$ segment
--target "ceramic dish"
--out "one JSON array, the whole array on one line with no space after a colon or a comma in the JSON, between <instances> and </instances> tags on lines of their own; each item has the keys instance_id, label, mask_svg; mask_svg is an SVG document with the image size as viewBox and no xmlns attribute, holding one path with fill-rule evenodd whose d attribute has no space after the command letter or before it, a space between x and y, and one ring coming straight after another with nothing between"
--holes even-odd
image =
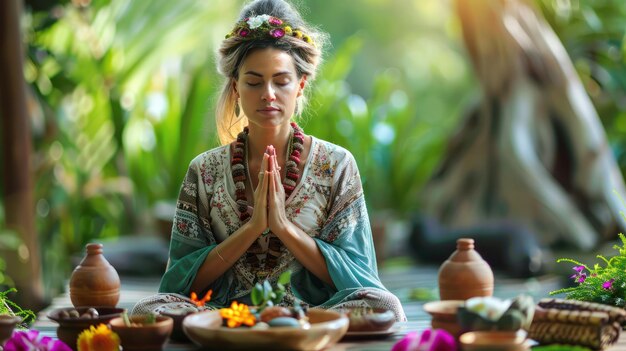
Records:
<instances>
[{"instance_id":1,"label":"ceramic dish","mask_svg":"<svg viewBox=\"0 0 626 351\"><path fill-rule=\"evenodd\" d=\"M349 325L348 332L383 332L388 330L395 322L395 315L393 311L385 309L357 308L353 308L349 309L346 309L342 311L349 317Z\"/></svg>"},{"instance_id":2,"label":"ceramic dish","mask_svg":"<svg viewBox=\"0 0 626 351\"><path fill-rule=\"evenodd\" d=\"M432 316L431 324L433 329L443 329L455 336L459 336L461 333L461 328L457 320L457 309L465 304L463 300L445 300L443 301L434 301L424 304L423 309Z\"/></svg>"},{"instance_id":3,"label":"ceramic dish","mask_svg":"<svg viewBox=\"0 0 626 351\"><path fill-rule=\"evenodd\" d=\"M477 331L464 333L460 336L459 341L463 351L522 351L529 350L529 344L526 340L527 332L520 330L516 332L502 331Z\"/></svg>"},{"instance_id":4,"label":"ceramic dish","mask_svg":"<svg viewBox=\"0 0 626 351\"><path fill-rule=\"evenodd\" d=\"M276 350L320 350L333 344L340 340L347 331L349 322L347 316L335 311L314 309L310 309L307 314L311 325L309 329L305 329L289 327L274 327L266 329L234 328L223 327L219 311L208 311L196 313L186 317L183 322L183 330L192 341L200 346L223 350L241 349Z\"/></svg>"}]
</instances>

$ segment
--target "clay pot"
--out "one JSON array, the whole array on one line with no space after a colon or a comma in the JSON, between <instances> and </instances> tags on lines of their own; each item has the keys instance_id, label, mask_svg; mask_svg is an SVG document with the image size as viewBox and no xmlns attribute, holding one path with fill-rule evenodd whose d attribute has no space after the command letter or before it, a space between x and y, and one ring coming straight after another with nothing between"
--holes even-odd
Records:
<instances>
[{"instance_id":1,"label":"clay pot","mask_svg":"<svg viewBox=\"0 0 626 351\"><path fill-rule=\"evenodd\" d=\"M144 324L147 318L145 315L134 315L129 318L133 326L127 326L122 317L115 318L110 321L111 329L119 335L121 344L124 351L135 351L162 350L164 345L172 332L173 328L173 318L160 315L156 317L155 323L149 324Z\"/></svg>"},{"instance_id":2,"label":"clay pot","mask_svg":"<svg viewBox=\"0 0 626 351\"><path fill-rule=\"evenodd\" d=\"M120 291L120 279L115 269L109 263L102 254L102 244L91 243L86 246L87 254L73 272L69 281L70 298L74 307L89 306L104 306L115 307L119 301Z\"/></svg>"},{"instance_id":3,"label":"clay pot","mask_svg":"<svg viewBox=\"0 0 626 351\"><path fill-rule=\"evenodd\" d=\"M439 270L438 276L440 296L440 300L466 300L472 297L481 296L492 296L494 285L494 278L493 273L490 267L474 249L474 239L462 238L457 240L457 249L441 266Z\"/></svg>"},{"instance_id":4,"label":"clay pot","mask_svg":"<svg viewBox=\"0 0 626 351\"><path fill-rule=\"evenodd\" d=\"M13 331L17 324L22 321L21 317L9 315L0 315L0 349L3 344L12 336Z\"/></svg>"}]
</instances>

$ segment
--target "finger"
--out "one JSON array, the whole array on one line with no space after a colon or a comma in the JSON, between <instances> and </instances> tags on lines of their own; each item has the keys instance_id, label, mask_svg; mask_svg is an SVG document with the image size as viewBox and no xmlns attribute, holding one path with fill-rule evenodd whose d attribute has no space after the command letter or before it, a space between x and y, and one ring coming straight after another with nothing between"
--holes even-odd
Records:
<instances>
[{"instance_id":1,"label":"finger","mask_svg":"<svg viewBox=\"0 0 626 351\"><path fill-rule=\"evenodd\" d=\"M261 165L260 172L261 173L262 173L267 170L269 158L269 155L265 153L264 153Z\"/></svg>"},{"instance_id":2,"label":"finger","mask_svg":"<svg viewBox=\"0 0 626 351\"><path fill-rule=\"evenodd\" d=\"M275 162L274 160L275 156L271 155L269 157L268 164L268 168L267 170L271 172L274 168Z\"/></svg>"},{"instance_id":3,"label":"finger","mask_svg":"<svg viewBox=\"0 0 626 351\"><path fill-rule=\"evenodd\" d=\"M278 164L276 155L273 156L274 165L273 169L278 170L280 170L280 168Z\"/></svg>"}]
</instances>

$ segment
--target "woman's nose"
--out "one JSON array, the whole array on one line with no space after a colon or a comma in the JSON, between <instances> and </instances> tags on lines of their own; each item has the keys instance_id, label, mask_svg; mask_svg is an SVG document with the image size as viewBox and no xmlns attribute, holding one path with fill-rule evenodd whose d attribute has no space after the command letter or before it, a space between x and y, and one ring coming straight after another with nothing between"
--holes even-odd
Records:
<instances>
[{"instance_id":1,"label":"woman's nose","mask_svg":"<svg viewBox=\"0 0 626 351\"><path fill-rule=\"evenodd\" d=\"M271 84L267 84L263 92L262 98L264 101L268 101L271 102L276 100L275 92L273 86L272 88Z\"/></svg>"}]
</instances>

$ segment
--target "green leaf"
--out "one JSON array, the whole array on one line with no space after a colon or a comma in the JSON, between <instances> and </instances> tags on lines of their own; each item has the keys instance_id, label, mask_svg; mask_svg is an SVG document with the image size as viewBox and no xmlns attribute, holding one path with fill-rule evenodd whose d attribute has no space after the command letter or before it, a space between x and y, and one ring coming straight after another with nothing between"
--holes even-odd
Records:
<instances>
[{"instance_id":1,"label":"green leaf","mask_svg":"<svg viewBox=\"0 0 626 351\"><path fill-rule=\"evenodd\" d=\"M252 304L256 306L260 306L262 304L263 300L263 288L261 284L257 283L252 290L251 299L252 300Z\"/></svg>"},{"instance_id":2,"label":"green leaf","mask_svg":"<svg viewBox=\"0 0 626 351\"><path fill-rule=\"evenodd\" d=\"M288 270L284 272L279 276L277 283L281 285L278 286L285 285L286 285L290 283L291 276L291 272L292 271Z\"/></svg>"},{"instance_id":3,"label":"green leaf","mask_svg":"<svg viewBox=\"0 0 626 351\"><path fill-rule=\"evenodd\" d=\"M269 282L270 281L265 280L263 283L263 297L266 301L270 299L270 295L272 292L272 288Z\"/></svg>"}]
</instances>

